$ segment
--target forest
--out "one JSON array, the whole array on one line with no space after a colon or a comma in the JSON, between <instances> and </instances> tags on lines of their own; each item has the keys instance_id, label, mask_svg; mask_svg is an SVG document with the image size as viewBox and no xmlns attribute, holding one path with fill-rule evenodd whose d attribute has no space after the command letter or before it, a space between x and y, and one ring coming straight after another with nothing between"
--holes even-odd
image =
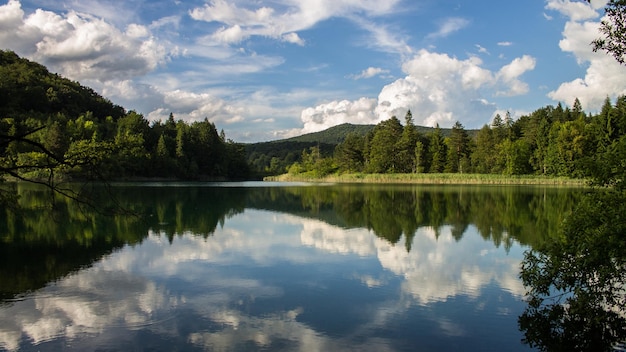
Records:
<instances>
[{"instance_id":1,"label":"forest","mask_svg":"<svg viewBox=\"0 0 626 352\"><path fill-rule=\"evenodd\" d=\"M19 57L12 51L0 51L0 176L9 175L16 179L29 180L61 179L65 180L162 178L195 180L206 179L243 179L249 177L249 169L246 162L243 146L227 139L223 132L218 132L215 124L207 120L189 123L178 120L171 114L165 122L160 121L151 123L136 111L128 111L114 104L91 89L52 73L43 66Z\"/></svg>"},{"instance_id":2,"label":"forest","mask_svg":"<svg viewBox=\"0 0 626 352\"><path fill-rule=\"evenodd\" d=\"M486 124L479 130L467 131L460 122L456 122L452 128L445 133L438 126L428 133L421 133L414 124L411 111L406 112L403 125L396 116L380 123L364 135L352 133L336 146L333 154L325 156L316 145L302 152L301 160L290 165L287 170L293 174L307 174L313 176L322 176L332 173L356 172L377 173L466 173L516 175L526 174L580 178L590 177L603 169L598 157L608 151L619 147L626 136L626 97L620 96L614 104L607 98L600 112L594 115L583 112L578 98L573 103L572 108L564 107L560 104L541 108L516 120L512 119L508 113L503 117L496 115L491 124Z\"/></svg>"},{"instance_id":3,"label":"forest","mask_svg":"<svg viewBox=\"0 0 626 352\"><path fill-rule=\"evenodd\" d=\"M477 130L466 130L459 121L450 129L415 126L411 110L407 111L403 123L395 116L376 125L340 125L319 133L283 140L250 144L234 143L208 119L190 123L178 120L171 114L166 121L150 122L140 114L117 106L91 89L52 73L41 65L19 57L11 51L0 51L0 174L28 180L57 179L70 180L93 179L167 179L202 180L249 179L266 175L288 173L320 177L335 173L471 173L485 174L565 176L575 178L594 178L599 173L611 173L604 153L621 150L626 141L626 97L620 95L614 103L607 97L601 111L595 114L584 113L577 98L571 107L547 106L514 120L508 113L503 117L497 114L492 122Z\"/></svg>"}]
</instances>

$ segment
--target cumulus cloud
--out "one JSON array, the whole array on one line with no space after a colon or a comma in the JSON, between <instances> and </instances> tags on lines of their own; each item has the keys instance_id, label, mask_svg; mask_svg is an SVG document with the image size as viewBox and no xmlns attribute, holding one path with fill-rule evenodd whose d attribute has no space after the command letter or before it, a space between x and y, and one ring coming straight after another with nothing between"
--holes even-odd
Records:
<instances>
[{"instance_id":1,"label":"cumulus cloud","mask_svg":"<svg viewBox=\"0 0 626 352\"><path fill-rule=\"evenodd\" d=\"M575 4L568 1L551 1L548 5L566 15L570 18L565 25L563 32L563 39L558 43L561 50L572 54L580 66L587 66L585 77L577 77L571 81L562 83L558 88L547 94L551 99L571 104L577 97L585 110L599 110L607 96L614 98L617 96L626 94L626 70L610 56L602 52L592 52L590 43L599 36L599 21L586 21L584 20L596 18L597 14L593 9L601 8L607 1L592 2L592 6L580 3ZM581 9L580 4L586 7L586 11ZM588 12L592 11L595 15Z\"/></svg>"},{"instance_id":2,"label":"cumulus cloud","mask_svg":"<svg viewBox=\"0 0 626 352\"><path fill-rule=\"evenodd\" d=\"M497 95L510 96L521 95L527 93L529 89L527 84L519 79L520 76L526 72L535 69L536 61L532 56L525 55L520 58L516 58L509 64L501 68L497 74L497 78L505 84L506 90L501 90L495 93Z\"/></svg>"},{"instance_id":3,"label":"cumulus cloud","mask_svg":"<svg viewBox=\"0 0 626 352\"><path fill-rule=\"evenodd\" d=\"M376 111L382 121L394 115L401 116L407 109L411 109L416 123L431 126L438 124L445 126L449 126L457 120L462 120L466 123L482 121L495 110L495 106L487 101L483 96L482 89L492 87L499 83L506 85L516 80L518 76L512 74L508 77L508 81L503 81L499 75L481 67L482 61L475 56L465 60L460 60L444 54L430 52L423 50L403 65L403 69L407 76L384 87L378 97L378 105Z\"/></svg>"},{"instance_id":4,"label":"cumulus cloud","mask_svg":"<svg viewBox=\"0 0 626 352\"><path fill-rule=\"evenodd\" d=\"M302 46L306 43L305 42L302 38L300 38L298 34L294 32L293 32L282 35L282 40L289 43L296 44Z\"/></svg>"},{"instance_id":5,"label":"cumulus cloud","mask_svg":"<svg viewBox=\"0 0 626 352\"><path fill-rule=\"evenodd\" d=\"M20 54L47 65L69 78L80 80L92 79L105 81L143 75L151 71L167 60L168 53L165 47L150 36L147 28L139 25L128 25L126 32L122 32L112 25L103 20L89 15L71 11L62 16L51 12L38 9L33 14L25 15L18 0L10 0L6 5L0 6L0 26L3 30L0 34L0 47L12 47Z\"/></svg>"},{"instance_id":6,"label":"cumulus cloud","mask_svg":"<svg viewBox=\"0 0 626 352\"><path fill-rule=\"evenodd\" d=\"M546 5L546 9L558 11L565 16L574 21L578 21L590 19L598 17L598 15L594 8L597 9L598 1L592 2L591 5L586 2L579 1L561 0L549 0Z\"/></svg>"},{"instance_id":7,"label":"cumulus cloud","mask_svg":"<svg viewBox=\"0 0 626 352\"><path fill-rule=\"evenodd\" d=\"M374 124L394 116L402 118L409 108L412 112L415 123L419 125L449 127L456 121L462 120L464 124L475 125L491 117L496 110L495 104L489 102L484 95L495 88L495 96L511 96L525 94L528 90L528 85L519 78L526 72L534 69L536 60L532 56L525 55L504 66L496 73L482 67L482 62L477 56L462 60L444 54L421 50L401 66L406 76L382 87L377 99L362 98L356 101L334 101L303 110L300 118L304 124L303 133L318 131L345 122Z\"/></svg>"},{"instance_id":8,"label":"cumulus cloud","mask_svg":"<svg viewBox=\"0 0 626 352\"><path fill-rule=\"evenodd\" d=\"M148 28L142 25L134 24L130 24L127 28L125 34L131 38L137 38L148 37L150 33L149 32Z\"/></svg>"},{"instance_id":9,"label":"cumulus cloud","mask_svg":"<svg viewBox=\"0 0 626 352\"><path fill-rule=\"evenodd\" d=\"M217 30L214 35L218 37L225 43L236 43L253 36L264 36L303 46L304 42L296 32L308 29L320 22L333 17L344 17L349 18L356 14L364 14L368 16L377 16L386 14L392 11L399 0L386 1L354 0L309 0L279 1L275 3L276 8L265 6L251 9L238 6L236 3L223 0L213 0L202 7L197 7L189 11L190 17L198 21L221 23L225 25Z\"/></svg>"},{"instance_id":10,"label":"cumulus cloud","mask_svg":"<svg viewBox=\"0 0 626 352\"><path fill-rule=\"evenodd\" d=\"M228 43L237 43L241 41L246 38L246 34L245 34L242 29L239 25L235 25L230 27L223 27L214 33L211 37L219 42Z\"/></svg>"},{"instance_id":11,"label":"cumulus cloud","mask_svg":"<svg viewBox=\"0 0 626 352\"><path fill-rule=\"evenodd\" d=\"M315 107L303 110L301 114L301 119L304 125L300 133L308 133L320 131L336 125L344 123L368 124L376 123L378 121L373 112L376 103L376 99L361 98L355 101L341 100L343 101L335 101L319 105Z\"/></svg>"},{"instance_id":12,"label":"cumulus cloud","mask_svg":"<svg viewBox=\"0 0 626 352\"><path fill-rule=\"evenodd\" d=\"M163 93L163 101L166 106L153 111L148 114L147 118L153 121L166 120L170 112L176 112L176 119L181 119L188 122L201 121L207 118L214 122L230 123L242 121L243 119L242 115L245 111L245 109L229 103L222 99L207 93L196 93L178 90Z\"/></svg>"}]
</instances>

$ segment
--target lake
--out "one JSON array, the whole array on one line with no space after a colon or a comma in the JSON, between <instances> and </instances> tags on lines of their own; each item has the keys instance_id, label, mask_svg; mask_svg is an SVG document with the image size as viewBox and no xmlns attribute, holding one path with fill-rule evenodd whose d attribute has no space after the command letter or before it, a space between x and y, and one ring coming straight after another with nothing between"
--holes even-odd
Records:
<instances>
[{"instance_id":1,"label":"lake","mask_svg":"<svg viewBox=\"0 0 626 352\"><path fill-rule=\"evenodd\" d=\"M0 211L0 350L17 351L176 351L343 351L527 351L516 321L526 306L519 271L524 252L553 235L582 193L581 189L531 186L321 185L253 182L249 183L144 183L86 187L82 190L99 205L93 209L31 185L16 184L21 208ZM123 209L125 214L108 212Z\"/></svg>"}]
</instances>

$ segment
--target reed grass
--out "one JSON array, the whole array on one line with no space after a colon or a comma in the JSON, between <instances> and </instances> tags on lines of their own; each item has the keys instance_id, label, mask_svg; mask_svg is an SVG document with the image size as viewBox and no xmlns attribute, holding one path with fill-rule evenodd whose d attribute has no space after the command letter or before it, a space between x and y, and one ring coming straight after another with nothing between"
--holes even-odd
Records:
<instances>
[{"instance_id":1,"label":"reed grass","mask_svg":"<svg viewBox=\"0 0 626 352\"><path fill-rule=\"evenodd\" d=\"M582 179L576 179L564 177L551 177L535 175L508 175L486 174L459 174L455 173L423 174L382 174L348 173L346 174L334 174L321 177L317 177L313 175L302 174L296 175L289 174L267 177L263 180L270 181L289 181L331 183L375 183L424 184L473 184L528 185L554 185L587 186L589 181Z\"/></svg>"}]
</instances>

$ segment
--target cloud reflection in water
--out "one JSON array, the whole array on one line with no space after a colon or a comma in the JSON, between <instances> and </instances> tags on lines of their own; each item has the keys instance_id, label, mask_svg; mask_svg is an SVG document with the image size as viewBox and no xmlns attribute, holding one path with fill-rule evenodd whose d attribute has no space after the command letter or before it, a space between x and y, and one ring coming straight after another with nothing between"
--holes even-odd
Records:
<instances>
[{"instance_id":1,"label":"cloud reflection in water","mask_svg":"<svg viewBox=\"0 0 626 352\"><path fill-rule=\"evenodd\" d=\"M140 245L128 246L104 258L92 267L70 275L0 309L0 348L15 350L32 344L40 350L54 349L53 340L65 340L65 347L70 349L95 348L91 343L120 349L120 343L141 344L147 336L159 336L164 344L160 348L185 344L190 348L213 350L251 349L324 350L387 350L406 349L385 336L390 323L406 317L409 307L423 307L463 296L475 301L474 309L481 310L481 292L493 284L518 299L524 291L516 275L521 255L513 249L508 253L480 237L472 226L459 242L454 241L449 227L440 228L438 239L433 228L422 228L416 233L409 253L402 240L393 245L366 229L344 229L316 220L265 211L247 210L228 221L209 238L186 233L175 236L171 244L163 234L152 232ZM424 317L431 320L442 335L453 337L467 335L467 327L447 316L429 316L425 313ZM332 319L342 314L354 318L343 329L349 333L332 333L324 319ZM343 311L325 312L335 302Z\"/></svg>"}]
</instances>

